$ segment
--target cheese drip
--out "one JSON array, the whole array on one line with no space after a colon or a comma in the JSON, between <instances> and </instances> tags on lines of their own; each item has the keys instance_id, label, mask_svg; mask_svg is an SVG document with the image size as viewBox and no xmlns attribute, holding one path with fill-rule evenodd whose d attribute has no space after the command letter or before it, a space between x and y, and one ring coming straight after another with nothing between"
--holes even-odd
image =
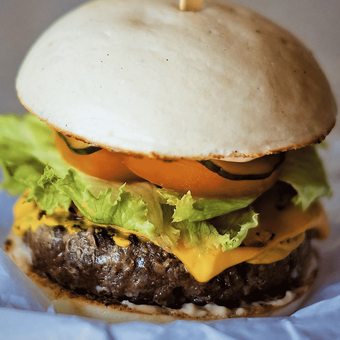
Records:
<instances>
[{"instance_id":1,"label":"cheese drip","mask_svg":"<svg viewBox=\"0 0 340 340\"><path fill-rule=\"evenodd\" d=\"M109 227L109 226L97 224L90 221L85 217L83 216L79 219L70 218L70 213L61 207L55 210L52 214L48 215L44 214L34 202L25 202L25 197L21 197L16 204L14 208L14 216L15 218L13 228L14 233L19 236L23 236L27 230L36 231L39 226L44 225L51 227L54 227L60 225L67 229L70 234L78 232L85 229L89 229L91 227L95 229L98 228ZM115 232L111 234L113 239L118 246L125 247L131 243L128 238L131 232L115 226ZM143 235L138 235L138 237L143 238Z\"/></svg>"},{"instance_id":2,"label":"cheese drip","mask_svg":"<svg viewBox=\"0 0 340 340\"><path fill-rule=\"evenodd\" d=\"M259 216L259 226L255 228L249 233L244 241L245 246L223 252L221 247L205 252L198 248L188 248L180 244L173 252L183 263L196 280L200 282L206 282L226 269L230 267L246 261L253 264L270 263L283 259L304 240L305 231L309 229L317 229L319 239L325 239L328 234L328 226L326 214L320 203L314 202L305 212L291 203L284 209L280 211L272 207L273 203L266 199L261 205ZM17 203L14 210L15 218L13 229L17 235L22 236L28 230L36 231L40 225L53 226L62 225L71 233L77 232L83 229L112 227L115 231L112 237L118 245L124 247L129 245L128 236L135 233L141 240L148 241L144 235L126 230L117 226L106 226L93 223L84 217L78 220L70 219L70 213L62 208L56 209L52 215L43 214L37 205L33 202L26 202L22 197ZM265 244L258 246L257 242L264 238ZM249 244L255 244L255 246L246 246Z\"/></svg>"}]
</instances>

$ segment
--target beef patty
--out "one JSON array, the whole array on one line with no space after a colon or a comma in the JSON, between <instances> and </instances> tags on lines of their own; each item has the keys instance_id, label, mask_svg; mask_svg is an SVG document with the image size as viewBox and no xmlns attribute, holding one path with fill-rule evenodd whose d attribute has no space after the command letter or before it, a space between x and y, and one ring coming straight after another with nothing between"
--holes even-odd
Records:
<instances>
[{"instance_id":1,"label":"beef patty","mask_svg":"<svg viewBox=\"0 0 340 340\"><path fill-rule=\"evenodd\" d=\"M70 234L63 226L49 227L41 225L36 232L27 231L24 240L32 251L32 258L34 269L40 274L77 293L84 294L106 304L116 304L124 300L139 304L147 304L179 308L185 303L191 302L201 306L207 303L214 303L231 308L238 307L240 302L267 301L283 297L288 290L302 285L306 268L310 260L310 240L308 236L303 243L284 259L275 263L254 265L245 262L227 269L206 283L197 282L178 258L152 243L142 241L132 234L129 238L130 245L123 247L117 245L112 237L113 228L109 232L105 229L90 229Z\"/></svg>"}]
</instances>

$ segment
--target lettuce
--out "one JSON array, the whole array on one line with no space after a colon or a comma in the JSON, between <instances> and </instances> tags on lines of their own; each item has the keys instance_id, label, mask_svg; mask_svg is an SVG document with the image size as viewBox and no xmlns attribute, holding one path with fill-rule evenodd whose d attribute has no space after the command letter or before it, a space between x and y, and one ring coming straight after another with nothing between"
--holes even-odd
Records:
<instances>
[{"instance_id":1,"label":"lettuce","mask_svg":"<svg viewBox=\"0 0 340 340\"><path fill-rule=\"evenodd\" d=\"M174 192L162 189L158 191L165 203L175 207L173 218L173 222L180 222L186 220L193 222L202 221L226 214L230 213L230 212L244 208L248 206L253 202L255 198L227 199L229 200L215 199L193 198L191 195L190 191L183 195L178 194Z\"/></svg>"},{"instance_id":2,"label":"lettuce","mask_svg":"<svg viewBox=\"0 0 340 340\"><path fill-rule=\"evenodd\" d=\"M228 214L228 218L225 230L217 230L210 224L205 221L195 222L184 220L175 224L177 228L181 230L182 239L187 247L195 247L195 245L199 243L201 238L205 240L205 247L208 249L221 245L223 251L231 250L241 245L242 241L247 235L248 230L257 226L258 224L258 216L250 206L246 209L236 210Z\"/></svg>"},{"instance_id":3,"label":"lettuce","mask_svg":"<svg viewBox=\"0 0 340 340\"><path fill-rule=\"evenodd\" d=\"M330 197L331 193L324 168L322 162L317 153L315 147L306 147L301 149L287 152L285 162L283 163L279 180L289 183L297 192L297 195L293 198L293 202L305 210L315 201L323 197Z\"/></svg>"}]
</instances>

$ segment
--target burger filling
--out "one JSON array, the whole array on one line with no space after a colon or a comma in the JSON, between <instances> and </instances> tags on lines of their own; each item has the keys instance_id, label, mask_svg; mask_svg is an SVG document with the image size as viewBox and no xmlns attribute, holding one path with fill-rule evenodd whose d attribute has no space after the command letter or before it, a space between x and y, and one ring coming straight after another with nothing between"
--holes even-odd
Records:
<instances>
[{"instance_id":1,"label":"burger filling","mask_svg":"<svg viewBox=\"0 0 340 340\"><path fill-rule=\"evenodd\" d=\"M2 186L14 194L26 192L15 208L14 232L22 237L32 250L33 263L37 270L70 289L95 296L106 303L128 299L133 302L175 307L188 301L203 304L209 302L231 306L238 300L264 299L282 296L288 288L301 285L309 258L309 230L316 230L315 236L321 239L327 236L327 223L324 211L318 202L319 198L330 194L322 164L313 146L249 162L248 166L217 160L182 160L154 159L105 150L55 133L47 126L31 115L26 115L21 118L14 116L1 117L0 145L2 149L1 160L5 178Z\"/></svg>"}]
</instances>

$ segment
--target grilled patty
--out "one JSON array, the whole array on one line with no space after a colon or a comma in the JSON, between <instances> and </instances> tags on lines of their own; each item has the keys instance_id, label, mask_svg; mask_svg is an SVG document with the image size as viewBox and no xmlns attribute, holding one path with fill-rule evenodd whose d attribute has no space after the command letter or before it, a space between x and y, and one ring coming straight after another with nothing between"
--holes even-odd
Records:
<instances>
[{"instance_id":1,"label":"grilled patty","mask_svg":"<svg viewBox=\"0 0 340 340\"><path fill-rule=\"evenodd\" d=\"M31 248L34 269L40 274L75 292L107 304L116 304L125 299L137 304L147 304L179 308L185 303L191 302L200 305L214 303L231 308L238 307L241 301L247 302L272 300L284 296L286 291L295 287L302 285L305 272L310 260L310 240L307 236L304 242L283 260L269 264L253 265L245 262L227 269L206 283L197 282L178 258L152 243L142 241L132 234L129 238L130 245L123 247L117 245L112 237L114 230L100 229L90 229L70 234L63 226L49 227L41 225L36 232L27 231L24 238L25 243Z\"/></svg>"}]
</instances>

